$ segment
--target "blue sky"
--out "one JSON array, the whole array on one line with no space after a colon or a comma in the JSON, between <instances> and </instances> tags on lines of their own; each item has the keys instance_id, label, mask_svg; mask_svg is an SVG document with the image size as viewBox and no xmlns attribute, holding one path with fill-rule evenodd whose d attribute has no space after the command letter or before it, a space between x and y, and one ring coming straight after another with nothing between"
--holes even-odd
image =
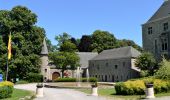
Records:
<instances>
[{"instance_id":1,"label":"blue sky","mask_svg":"<svg viewBox=\"0 0 170 100\"><path fill-rule=\"evenodd\" d=\"M88 35L93 33L96 29L104 30L108 31L114 34L116 38L121 39L130 39L134 41L141 46L142 46L142 36L141 25L145 23L154 13L160 6L164 1L165 0L0 0L0 9L5 9L9 10L13 8L15 6L20 5L25 6L32 10L32 12L36 13L38 16L38 21L37 25L42 27L46 30L46 34L49 39L51 40L53 44L57 43L54 39L55 36L64 32L68 33L72 36L76 38L81 38L82 35L86 34Z\"/></svg>"}]
</instances>

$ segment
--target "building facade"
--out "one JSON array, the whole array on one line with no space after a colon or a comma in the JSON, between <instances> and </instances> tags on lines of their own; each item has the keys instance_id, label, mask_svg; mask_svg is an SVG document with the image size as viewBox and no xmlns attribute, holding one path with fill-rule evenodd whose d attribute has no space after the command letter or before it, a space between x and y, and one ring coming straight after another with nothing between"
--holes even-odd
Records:
<instances>
[{"instance_id":1,"label":"building facade","mask_svg":"<svg viewBox=\"0 0 170 100\"><path fill-rule=\"evenodd\" d=\"M56 66L55 66L51 63L50 62L48 58L48 50L46 42L46 41L44 38L42 49L40 56L41 56L41 74L43 75L44 79L44 81L51 80L49 81L54 80L58 78L63 76L62 75L61 69L57 69ZM88 68L88 61L98 55L98 53L86 52L77 52L77 53L80 58L80 63L79 61L80 67L79 65L81 74L82 78L83 76L85 77L87 76L83 73L86 73L86 71ZM65 76L63 77L76 77L76 70L65 70L64 74Z\"/></svg>"},{"instance_id":2,"label":"building facade","mask_svg":"<svg viewBox=\"0 0 170 100\"><path fill-rule=\"evenodd\" d=\"M162 58L162 56L169 58L170 56L170 0L165 0L163 4L161 6L156 12L146 23L142 25L142 30L143 46L144 50L148 51L154 54L157 60L161 60Z\"/></svg>"},{"instance_id":3,"label":"building facade","mask_svg":"<svg viewBox=\"0 0 170 100\"><path fill-rule=\"evenodd\" d=\"M139 74L140 70L136 67L135 66L135 60L140 54L141 53L132 47L123 47L121 48L113 49L109 50L105 50L102 52L97 56L91 60L89 62L89 69L90 77L95 77L100 81L109 82L113 82L126 81L126 80L139 77Z\"/></svg>"}]
</instances>

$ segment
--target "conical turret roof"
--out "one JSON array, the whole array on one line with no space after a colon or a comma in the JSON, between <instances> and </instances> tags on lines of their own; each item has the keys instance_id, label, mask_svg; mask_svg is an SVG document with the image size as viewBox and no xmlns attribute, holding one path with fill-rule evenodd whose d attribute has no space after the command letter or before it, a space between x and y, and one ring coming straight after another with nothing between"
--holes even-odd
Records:
<instances>
[{"instance_id":1,"label":"conical turret roof","mask_svg":"<svg viewBox=\"0 0 170 100\"><path fill-rule=\"evenodd\" d=\"M44 37L42 49L41 52L41 54L46 55L48 55L48 50L46 42L46 39Z\"/></svg>"}]
</instances>

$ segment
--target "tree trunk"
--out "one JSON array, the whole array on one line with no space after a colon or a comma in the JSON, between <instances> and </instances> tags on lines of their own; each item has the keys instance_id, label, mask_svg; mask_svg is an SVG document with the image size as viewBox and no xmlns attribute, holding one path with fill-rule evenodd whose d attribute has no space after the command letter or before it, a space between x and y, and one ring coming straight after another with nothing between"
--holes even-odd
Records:
<instances>
[{"instance_id":1,"label":"tree trunk","mask_svg":"<svg viewBox=\"0 0 170 100\"><path fill-rule=\"evenodd\" d=\"M62 78L64 78L64 71L66 70L62 69L61 73L62 71Z\"/></svg>"}]
</instances>

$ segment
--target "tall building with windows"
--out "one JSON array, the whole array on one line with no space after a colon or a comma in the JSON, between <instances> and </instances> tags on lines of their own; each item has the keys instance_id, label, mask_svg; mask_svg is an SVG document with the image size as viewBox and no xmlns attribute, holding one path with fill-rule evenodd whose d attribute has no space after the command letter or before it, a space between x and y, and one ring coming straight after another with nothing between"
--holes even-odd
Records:
<instances>
[{"instance_id":1,"label":"tall building with windows","mask_svg":"<svg viewBox=\"0 0 170 100\"><path fill-rule=\"evenodd\" d=\"M154 14L146 23L142 25L142 30L143 46L144 50L148 51L154 54L157 60L161 60L163 56L169 58L170 56L170 0L165 0L163 4L161 6Z\"/></svg>"}]
</instances>

